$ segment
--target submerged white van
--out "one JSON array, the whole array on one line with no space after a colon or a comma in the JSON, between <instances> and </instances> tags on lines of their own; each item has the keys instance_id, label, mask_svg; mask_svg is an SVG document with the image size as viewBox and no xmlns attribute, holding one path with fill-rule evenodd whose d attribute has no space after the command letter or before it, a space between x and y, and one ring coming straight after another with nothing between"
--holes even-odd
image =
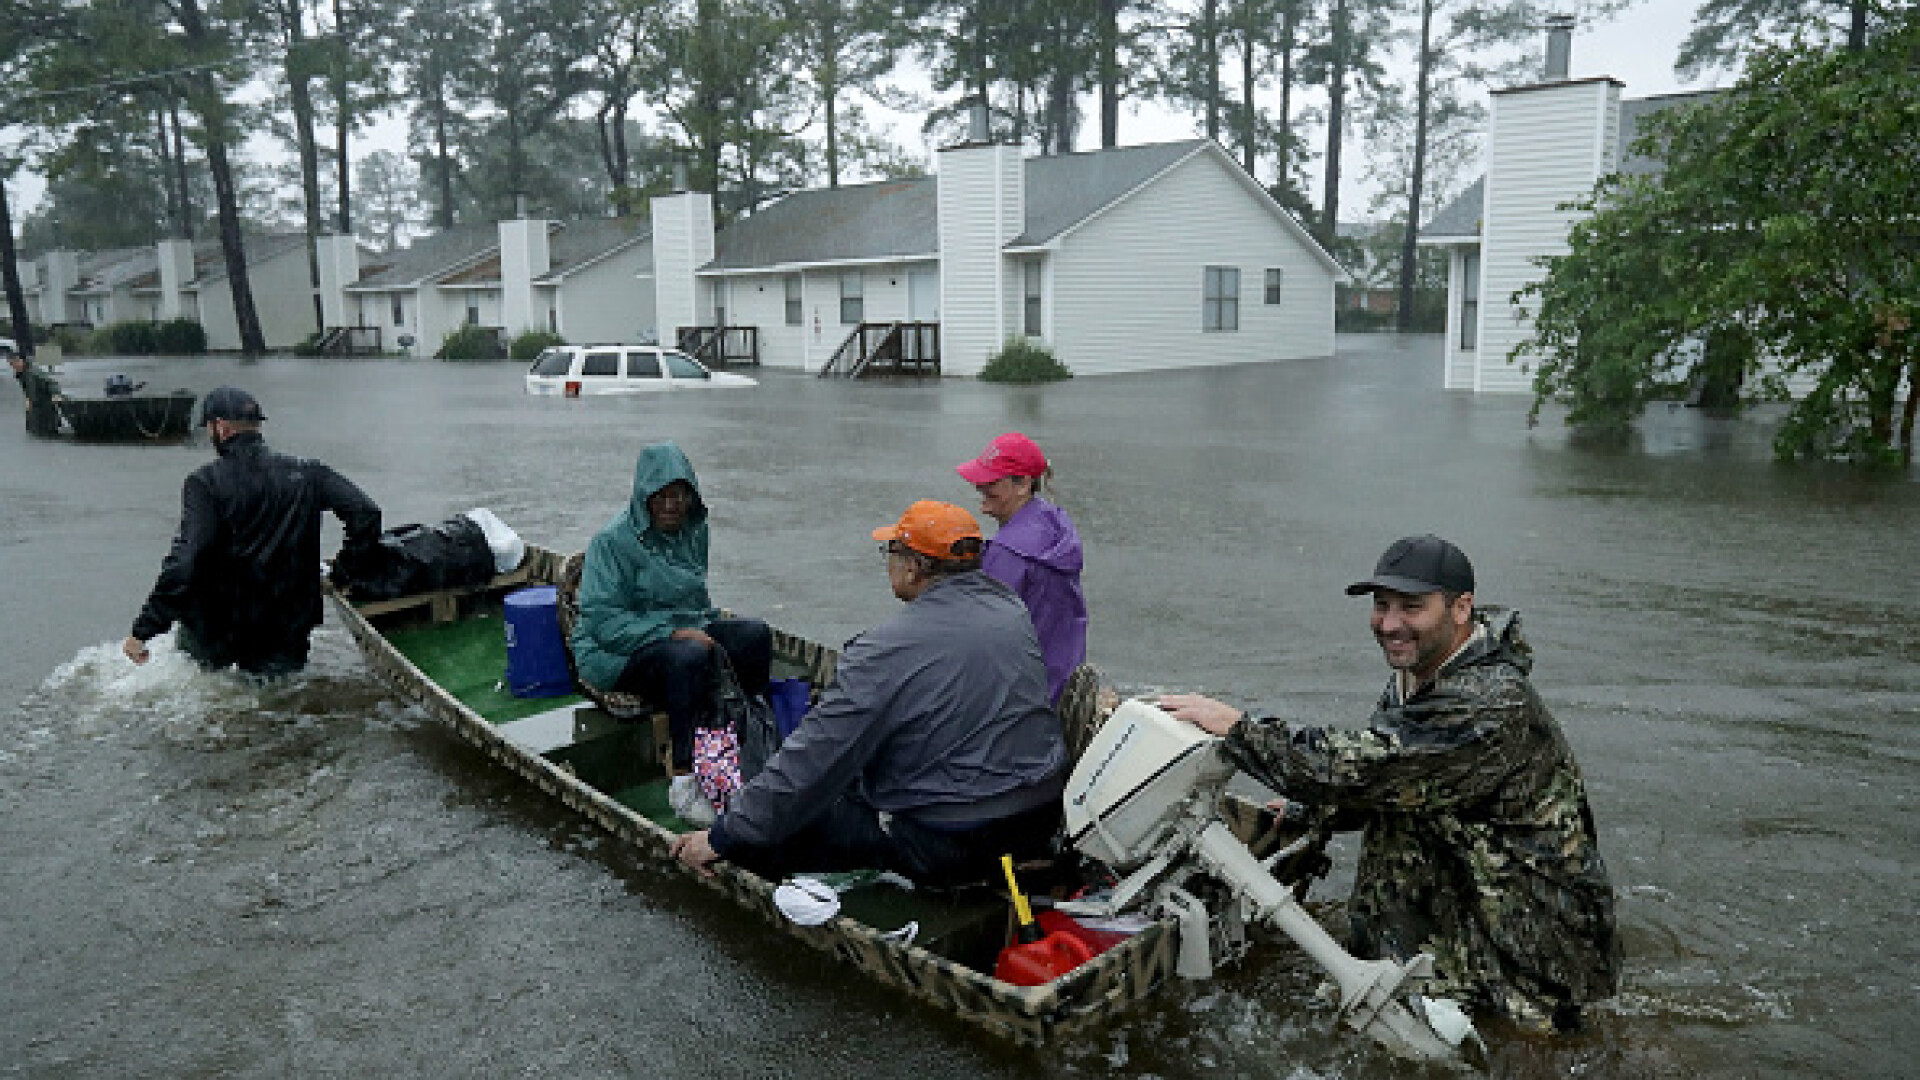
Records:
<instances>
[{"instance_id":1,"label":"submerged white van","mask_svg":"<svg viewBox=\"0 0 1920 1080\"><path fill-rule=\"evenodd\" d=\"M569 345L549 347L536 358L525 375L526 393L538 395L574 396L640 393L699 388L744 388L758 386L757 380L736 373L711 371L683 351L655 345Z\"/></svg>"}]
</instances>

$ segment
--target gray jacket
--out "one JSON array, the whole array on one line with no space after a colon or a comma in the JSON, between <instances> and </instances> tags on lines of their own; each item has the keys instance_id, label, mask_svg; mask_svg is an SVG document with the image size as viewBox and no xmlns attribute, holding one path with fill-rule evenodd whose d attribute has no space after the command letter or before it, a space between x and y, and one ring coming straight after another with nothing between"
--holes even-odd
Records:
<instances>
[{"instance_id":1,"label":"gray jacket","mask_svg":"<svg viewBox=\"0 0 1920 1080\"><path fill-rule=\"evenodd\" d=\"M724 855L731 844L774 845L799 830L846 792L882 811L937 825L971 825L1031 809L1059 796L1067 760L1060 725L1050 706L1046 673L1030 617L1021 601L1007 588L977 570L937 581L897 615L847 643L839 663L837 679L759 775L736 794L710 834L716 851Z\"/></svg>"}]
</instances>

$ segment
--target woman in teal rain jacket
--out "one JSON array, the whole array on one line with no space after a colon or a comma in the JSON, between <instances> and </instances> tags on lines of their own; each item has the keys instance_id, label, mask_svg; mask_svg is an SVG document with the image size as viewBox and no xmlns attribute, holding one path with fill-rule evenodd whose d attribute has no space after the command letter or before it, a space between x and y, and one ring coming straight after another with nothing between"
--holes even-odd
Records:
<instances>
[{"instance_id":1,"label":"woman in teal rain jacket","mask_svg":"<svg viewBox=\"0 0 1920 1080\"><path fill-rule=\"evenodd\" d=\"M639 457L629 506L594 537L587 550L578 597L580 613L571 641L581 680L594 687L638 694L667 711L672 735L672 783L668 797L676 813L694 825L706 825L713 816L691 780L693 731L709 723L717 661L715 650L724 650L746 694L764 693L771 664L771 634L764 621L720 618L710 600L706 582L709 544L708 515L692 465L678 445L668 441L644 447Z\"/></svg>"}]
</instances>

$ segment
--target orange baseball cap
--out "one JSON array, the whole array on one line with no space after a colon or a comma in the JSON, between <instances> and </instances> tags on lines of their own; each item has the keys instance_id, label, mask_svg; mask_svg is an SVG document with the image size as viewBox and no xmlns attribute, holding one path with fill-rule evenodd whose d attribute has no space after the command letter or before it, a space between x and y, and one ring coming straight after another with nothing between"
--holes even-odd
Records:
<instances>
[{"instance_id":1,"label":"orange baseball cap","mask_svg":"<svg viewBox=\"0 0 1920 1080\"><path fill-rule=\"evenodd\" d=\"M911 504L895 524L872 530L874 540L884 543L898 542L915 552L935 558L945 559L977 554L985 540L976 521L968 511L953 504L930 500L922 500ZM964 545L966 539L977 541L976 545Z\"/></svg>"}]
</instances>

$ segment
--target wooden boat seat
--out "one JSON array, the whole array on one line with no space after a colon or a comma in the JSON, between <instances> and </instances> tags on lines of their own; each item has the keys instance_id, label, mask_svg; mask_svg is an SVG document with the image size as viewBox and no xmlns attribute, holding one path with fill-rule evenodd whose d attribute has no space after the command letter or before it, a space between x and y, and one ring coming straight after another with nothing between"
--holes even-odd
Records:
<instances>
[{"instance_id":1,"label":"wooden boat seat","mask_svg":"<svg viewBox=\"0 0 1920 1080\"><path fill-rule=\"evenodd\" d=\"M584 552L574 552L563 561L556 587L556 613L565 649L569 673L582 694L615 719L626 722L651 722L655 759L663 765L671 760L671 736L666 714L640 695L595 687L582 679L576 666L571 645L572 635L579 618L578 594L584 563Z\"/></svg>"}]
</instances>

